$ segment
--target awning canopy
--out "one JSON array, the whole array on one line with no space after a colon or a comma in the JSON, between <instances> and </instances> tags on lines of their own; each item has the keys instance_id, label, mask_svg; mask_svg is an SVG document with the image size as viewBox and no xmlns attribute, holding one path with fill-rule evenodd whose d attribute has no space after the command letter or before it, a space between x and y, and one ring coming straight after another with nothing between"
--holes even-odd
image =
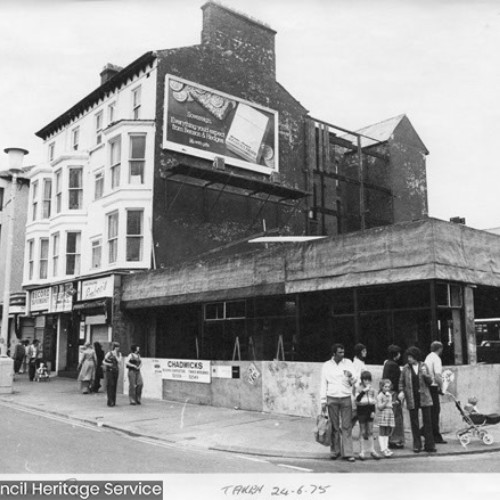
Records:
<instances>
[{"instance_id":1,"label":"awning canopy","mask_svg":"<svg viewBox=\"0 0 500 500\"><path fill-rule=\"evenodd\" d=\"M386 285L425 280L443 280L468 284L500 287L500 236L453 223L432 219L398 224L303 243L279 244L257 252L215 258L205 261L193 262L182 266L126 276L122 283L122 308L129 309L200 302L210 300L227 300L246 297L297 293L377 285Z\"/></svg>"}]
</instances>

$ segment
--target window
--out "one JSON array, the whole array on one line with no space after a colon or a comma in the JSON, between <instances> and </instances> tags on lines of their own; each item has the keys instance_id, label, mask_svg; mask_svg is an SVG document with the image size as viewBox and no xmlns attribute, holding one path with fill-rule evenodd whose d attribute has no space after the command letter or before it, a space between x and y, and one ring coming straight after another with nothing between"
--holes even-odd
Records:
<instances>
[{"instance_id":1,"label":"window","mask_svg":"<svg viewBox=\"0 0 500 500\"><path fill-rule=\"evenodd\" d=\"M100 171L95 174L95 184L94 182L95 188L94 199L98 199L102 198L104 190L104 171Z\"/></svg>"},{"instance_id":2,"label":"window","mask_svg":"<svg viewBox=\"0 0 500 500\"><path fill-rule=\"evenodd\" d=\"M67 232L66 251L66 275L70 275L79 274L80 270L80 244L81 236L80 232Z\"/></svg>"},{"instance_id":3,"label":"window","mask_svg":"<svg viewBox=\"0 0 500 500\"><path fill-rule=\"evenodd\" d=\"M42 211L42 218L45 219L49 218L51 214L51 206L52 184L52 179L44 179L43 184L43 188Z\"/></svg>"},{"instance_id":4,"label":"window","mask_svg":"<svg viewBox=\"0 0 500 500\"><path fill-rule=\"evenodd\" d=\"M108 215L107 227L108 231L108 261L110 264L117 262L118 244L118 211Z\"/></svg>"},{"instance_id":5,"label":"window","mask_svg":"<svg viewBox=\"0 0 500 500\"><path fill-rule=\"evenodd\" d=\"M33 184L32 193L32 219L34 222L37 218L38 206L38 186L39 182L34 180Z\"/></svg>"},{"instance_id":6,"label":"window","mask_svg":"<svg viewBox=\"0 0 500 500\"><path fill-rule=\"evenodd\" d=\"M230 302L220 302L205 304L204 311L205 309L205 321L231 319L241 319L246 317L246 301L232 301Z\"/></svg>"},{"instance_id":7,"label":"window","mask_svg":"<svg viewBox=\"0 0 500 500\"><path fill-rule=\"evenodd\" d=\"M145 154L146 136L144 135L134 135L130 137L130 158L129 163L130 167L129 180L130 184L144 184L144 178Z\"/></svg>"},{"instance_id":8,"label":"window","mask_svg":"<svg viewBox=\"0 0 500 500\"><path fill-rule=\"evenodd\" d=\"M126 258L127 262L136 262L142 260L143 232L143 210L127 210L127 224L126 247Z\"/></svg>"},{"instance_id":9,"label":"window","mask_svg":"<svg viewBox=\"0 0 500 500\"><path fill-rule=\"evenodd\" d=\"M39 271L39 279L46 279L48 276L48 264L49 242L49 238L41 238L40 241L40 248Z\"/></svg>"},{"instance_id":10,"label":"window","mask_svg":"<svg viewBox=\"0 0 500 500\"><path fill-rule=\"evenodd\" d=\"M110 154L111 176L111 188L114 189L118 187L120 182L120 174L121 152L121 141L119 137L110 142Z\"/></svg>"},{"instance_id":11,"label":"window","mask_svg":"<svg viewBox=\"0 0 500 500\"><path fill-rule=\"evenodd\" d=\"M95 115L96 135L96 144L98 145L102 143L102 138L103 118L103 112L101 111Z\"/></svg>"},{"instance_id":12,"label":"window","mask_svg":"<svg viewBox=\"0 0 500 500\"><path fill-rule=\"evenodd\" d=\"M102 243L101 239L97 239L97 240L92 241L92 264L91 264L93 269L100 268L101 266L102 247Z\"/></svg>"},{"instance_id":13,"label":"window","mask_svg":"<svg viewBox=\"0 0 500 500\"><path fill-rule=\"evenodd\" d=\"M0 187L0 211L4 210L3 209L4 195L4 188Z\"/></svg>"},{"instance_id":14,"label":"window","mask_svg":"<svg viewBox=\"0 0 500 500\"><path fill-rule=\"evenodd\" d=\"M48 145L48 158L50 162L54 160L55 154L55 144L54 142Z\"/></svg>"},{"instance_id":15,"label":"window","mask_svg":"<svg viewBox=\"0 0 500 500\"><path fill-rule=\"evenodd\" d=\"M138 87L132 91L132 116L134 120L135 120L139 119L140 115L141 99L141 88L140 86Z\"/></svg>"},{"instance_id":16,"label":"window","mask_svg":"<svg viewBox=\"0 0 500 500\"><path fill-rule=\"evenodd\" d=\"M56 199L56 213L60 213L61 212L62 204L62 174L61 170L60 170L56 172L55 177Z\"/></svg>"},{"instance_id":17,"label":"window","mask_svg":"<svg viewBox=\"0 0 500 500\"><path fill-rule=\"evenodd\" d=\"M74 151L78 150L79 146L79 127L76 128L71 131L71 140L72 148Z\"/></svg>"},{"instance_id":18,"label":"window","mask_svg":"<svg viewBox=\"0 0 500 500\"><path fill-rule=\"evenodd\" d=\"M52 274L53 276L57 276L58 272L59 252L59 243L60 237L58 232L52 235Z\"/></svg>"},{"instance_id":19,"label":"window","mask_svg":"<svg viewBox=\"0 0 500 500\"><path fill-rule=\"evenodd\" d=\"M108 124L112 124L115 120L115 114L116 106L116 102L115 102L108 104Z\"/></svg>"},{"instance_id":20,"label":"window","mask_svg":"<svg viewBox=\"0 0 500 500\"><path fill-rule=\"evenodd\" d=\"M77 210L82 208L83 195L82 176L82 167L71 167L69 170L69 210Z\"/></svg>"},{"instance_id":21,"label":"window","mask_svg":"<svg viewBox=\"0 0 500 500\"><path fill-rule=\"evenodd\" d=\"M27 250L28 258L28 279L31 280L33 279L34 263L34 240L29 240L28 243L28 252Z\"/></svg>"}]
</instances>

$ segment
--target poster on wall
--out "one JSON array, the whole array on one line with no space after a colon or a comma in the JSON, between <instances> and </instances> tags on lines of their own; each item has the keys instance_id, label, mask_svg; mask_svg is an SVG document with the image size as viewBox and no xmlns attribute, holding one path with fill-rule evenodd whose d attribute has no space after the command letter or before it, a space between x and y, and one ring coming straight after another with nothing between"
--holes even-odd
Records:
<instances>
[{"instance_id":1,"label":"poster on wall","mask_svg":"<svg viewBox=\"0 0 500 500\"><path fill-rule=\"evenodd\" d=\"M162 378L164 379L188 382L211 383L211 361L194 360L172 359L162 360Z\"/></svg>"},{"instance_id":2,"label":"poster on wall","mask_svg":"<svg viewBox=\"0 0 500 500\"><path fill-rule=\"evenodd\" d=\"M278 113L273 110L168 74L165 83L165 114L163 148L169 149L212 160L222 156L227 164L267 174L278 171L278 135L277 131Z\"/></svg>"}]
</instances>

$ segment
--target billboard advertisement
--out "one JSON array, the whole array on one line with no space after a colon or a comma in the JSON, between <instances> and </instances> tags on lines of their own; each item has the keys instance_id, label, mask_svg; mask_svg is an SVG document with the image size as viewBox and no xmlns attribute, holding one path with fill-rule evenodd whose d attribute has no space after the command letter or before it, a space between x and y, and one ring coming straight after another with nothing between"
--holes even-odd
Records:
<instances>
[{"instance_id":1,"label":"billboard advertisement","mask_svg":"<svg viewBox=\"0 0 500 500\"><path fill-rule=\"evenodd\" d=\"M163 148L177 151L211 160L222 156L227 164L267 174L278 171L278 112L273 110L168 74L165 81L165 111Z\"/></svg>"}]
</instances>

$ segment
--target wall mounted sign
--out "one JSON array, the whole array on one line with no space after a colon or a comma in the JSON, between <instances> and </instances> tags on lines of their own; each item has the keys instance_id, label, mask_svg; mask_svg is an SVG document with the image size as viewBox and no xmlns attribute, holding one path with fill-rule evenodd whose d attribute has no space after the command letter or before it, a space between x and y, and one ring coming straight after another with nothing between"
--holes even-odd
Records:
<instances>
[{"instance_id":1,"label":"wall mounted sign","mask_svg":"<svg viewBox=\"0 0 500 500\"><path fill-rule=\"evenodd\" d=\"M211 383L211 361L177 359L167 359L162 361L161 359L163 378L168 380L172 380L188 382L207 383Z\"/></svg>"},{"instance_id":2,"label":"wall mounted sign","mask_svg":"<svg viewBox=\"0 0 500 500\"><path fill-rule=\"evenodd\" d=\"M222 156L227 164L267 174L278 171L278 112L271 109L168 74L165 80L165 108L163 148L169 149L212 160Z\"/></svg>"}]
</instances>

